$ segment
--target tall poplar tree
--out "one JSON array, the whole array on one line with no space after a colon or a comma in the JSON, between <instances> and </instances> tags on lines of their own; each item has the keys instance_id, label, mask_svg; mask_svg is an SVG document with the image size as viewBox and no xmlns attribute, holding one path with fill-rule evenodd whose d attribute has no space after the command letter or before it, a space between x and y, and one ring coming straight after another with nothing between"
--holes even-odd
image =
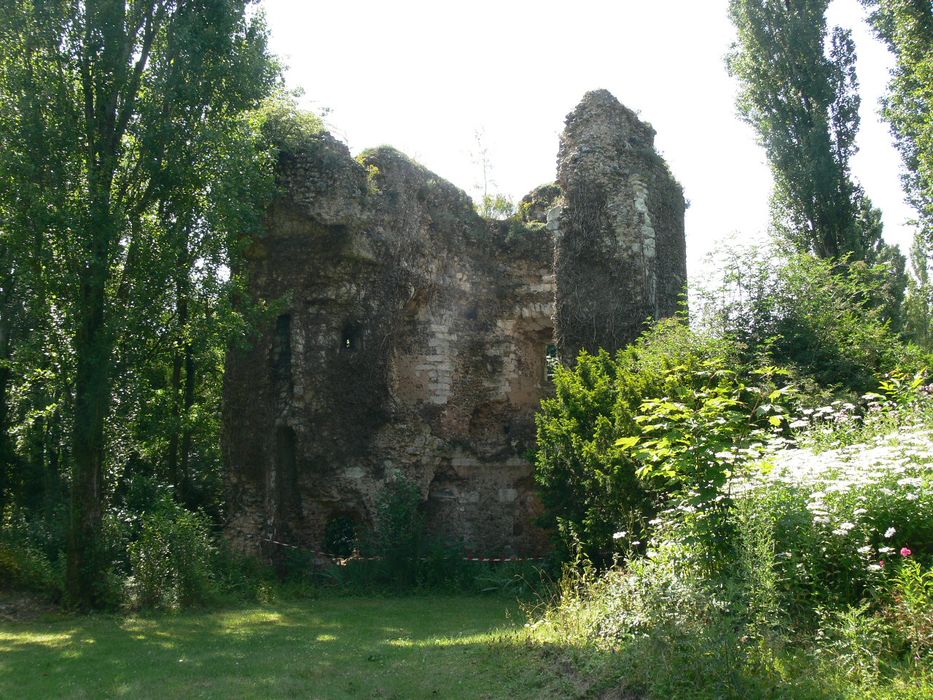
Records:
<instances>
[{"instance_id":1,"label":"tall poplar tree","mask_svg":"<svg viewBox=\"0 0 933 700\"><path fill-rule=\"evenodd\" d=\"M928 239L933 237L933 4L928 0L862 0L863 5L870 9L869 22L877 34L893 53L896 60L884 102L883 115L890 125L905 166L904 183L909 202L917 210L921 227Z\"/></svg>"},{"instance_id":2,"label":"tall poplar tree","mask_svg":"<svg viewBox=\"0 0 933 700\"><path fill-rule=\"evenodd\" d=\"M47 304L73 355L71 428L69 444L71 502L66 587L71 603L86 608L100 604L104 560L101 526L106 490L106 423L111 406L114 352L127 331L124 295L145 285L175 284L178 261L197 247L181 242L152 245L155 235L194 230L178 220L172 205L193 192L210 192L210 170L189 167L190 153L216 141L269 92L276 79L260 17L247 12L252 0L0 0L0 140L4 145L0 168L7 189L0 209L6 216L0 223L9 246L11 263L28 288L44 288Z\"/></svg>"},{"instance_id":3,"label":"tall poplar tree","mask_svg":"<svg viewBox=\"0 0 933 700\"><path fill-rule=\"evenodd\" d=\"M859 260L870 256L879 243L876 229L859 223L864 197L850 175L849 162L856 149L855 138L859 123L859 104L855 48L850 32L836 27L829 35L824 14L830 0L730 0L730 14L739 36L726 61L731 74L740 81L738 105L741 116L754 127L770 161L775 183L773 206L776 228L799 249L824 257L837 257L848 254Z\"/></svg>"},{"instance_id":4,"label":"tall poplar tree","mask_svg":"<svg viewBox=\"0 0 933 700\"><path fill-rule=\"evenodd\" d=\"M907 331L912 338L926 348L931 348L931 310L933 306L933 286L930 281L931 253L933 249L933 4L928 0L861 0L869 10L869 23L896 58L884 103L883 115L890 125L904 164L902 181L908 201L917 213L917 225L911 257L913 275L909 286L906 310Z\"/></svg>"}]
</instances>

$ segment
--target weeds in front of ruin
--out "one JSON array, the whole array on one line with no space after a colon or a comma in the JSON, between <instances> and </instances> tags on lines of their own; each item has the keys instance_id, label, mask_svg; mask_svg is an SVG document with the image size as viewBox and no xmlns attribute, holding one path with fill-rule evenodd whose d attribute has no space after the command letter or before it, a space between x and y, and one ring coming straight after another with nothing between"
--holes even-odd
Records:
<instances>
[{"instance_id":1,"label":"weeds in front of ruin","mask_svg":"<svg viewBox=\"0 0 933 700\"><path fill-rule=\"evenodd\" d=\"M650 544L623 564L600 572L581 562L566 567L558 598L533 610L525 631L530 643L561 651L565 662L598 678L597 687L616 687L637 697L690 698L840 697L919 698L933 694L933 482L933 412L923 383L903 376L890 385L855 430L842 403L806 413L810 418L795 425L795 440L809 449L770 449L763 457L731 465L734 475L722 492L729 494L727 525L714 534L697 524L697 511L682 502L662 512L653 522Z\"/></svg>"}]
</instances>

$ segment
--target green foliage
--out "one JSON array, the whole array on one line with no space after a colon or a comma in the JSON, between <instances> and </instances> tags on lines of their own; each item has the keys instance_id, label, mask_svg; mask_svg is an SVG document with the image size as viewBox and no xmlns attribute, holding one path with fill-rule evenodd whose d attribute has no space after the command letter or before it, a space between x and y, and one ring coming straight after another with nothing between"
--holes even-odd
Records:
<instances>
[{"instance_id":1,"label":"green foliage","mask_svg":"<svg viewBox=\"0 0 933 700\"><path fill-rule=\"evenodd\" d=\"M63 582L60 573L46 555L40 549L28 542L17 541L4 536L0 541L0 590L22 590L48 594L56 598L60 596Z\"/></svg>"},{"instance_id":2,"label":"green foliage","mask_svg":"<svg viewBox=\"0 0 933 700\"><path fill-rule=\"evenodd\" d=\"M652 697L924 697L933 682L931 655L933 608L933 534L927 516L933 506L933 483L929 472L933 447L922 431L907 435L904 427L918 418L908 402L899 409L905 448L901 453L890 449L859 467L851 456L816 480L795 472L766 474L731 481L730 526L698 538L694 520L677 507L662 514L646 554L600 574L590 566L568 567L559 599L543 609L531 626L531 637L539 643L585 650L584 660L573 659L574 666L588 675L620 680L627 691ZM709 548L718 548L728 558L725 566L709 568L704 561ZM849 455L870 452L877 443L857 446ZM711 540L725 539L725 549Z\"/></svg>"},{"instance_id":3,"label":"green foliage","mask_svg":"<svg viewBox=\"0 0 933 700\"><path fill-rule=\"evenodd\" d=\"M0 5L0 140L0 260L15 275L0 291L0 362L15 369L0 378L0 431L5 439L9 425L17 438L13 497L30 499L29 506L56 504L69 471L72 507L68 575L71 602L86 608L100 604L94 587L109 565L101 539L108 495L122 476L141 466L159 470L186 502L216 500L219 459L216 441L220 359L236 315L230 312L229 295L237 289L239 240L257 229L266 197L271 191L271 160L244 117L275 87L278 66L268 57L262 16L247 12L248 0L211 0L194 5L167 1L84 3L26 3L9 0Z\"/></svg>"},{"instance_id":4,"label":"green foliage","mask_svg":"<svg viewBox=\"0 0 933 700\"><path fill-rule=\"evenodd\" d=\"M264 103L251 114L251 125L262 134L264 140L280 151L289 152L299 151L324 131L323 121L315 114L299 109L291 95L280 93L262 102Z\"/></svg>"},{"instance_id":5,"label":"green foliage","mask_svg":"<svg viewBox=\"0 0 933 700\"><path fill-rule=\"evenodd\" d=\"M10 504L4 510L0 524L0 588L35 592L59 601L64 585L62 558L66 534L66 515L61 509L37 515L24 508Z\"/></svg>"},{"instance_id":6,"label":"green foliage","mask_svg":"<svg viewBox=\"0 0 933 700\"><path fill-rule=\"evenodd\" d=\"M933 238L933 117L933 7L923 0L862 0L862 4L870 9L869 22L877 34L894 54L896 60L884 105L883 115L890 125L904 164L903 184L909 200L919 214L918 233L926 238L928 244Z\"/></svg>"},{"instance_id":7,"label":"green foliage","mask_svg":"<svg viewBox=\"0 0 933 700\"><path fill-rule=\"evenodd\" d=\"M484 218L500 220L505 220L515 215L516 211L515 204L507 196L500 193L492 194L485 193L482 197L481 201L476 205L477 212Z\"/></svg>"},{"instance_id":8,"label":"green foliage","mask_svg":"<svg viewBox=\"0 0 933 700\"><path fill-rule=\"evenodd\" d=\"M906 311L907 329L912 339L928 350L933 346L931 326L933 296L931 292L929 277L931 259L930 248L933 243L933 115L933 7L923 0L862 0L862 4L870 9L869 22L877 34L893 53L896 59L882 113L890 125L904 165L902 181L908 200L917 212L918 217L911 257L913 275L911 279Z\"/></svg>"},{"instance_id":9,"label":"green foliage","mask_svg":"<svg viewBox=\"0 0 933 700\"><path fill-rule=\"evenodd\" d=\"M800 0L792 4L776 0L730 0L730 15L739 36L728 57L729 73L738 79L740 86L738 105L741 116L755 128L771 165L775 181L773 201L776 228L800 250L831 258L851 254L857 259L868 258L879 243L880 230L859 213L872 208L850 177L849 160L856 150L855 139L859 124L855 46L849 31L836 27L828 39L825 15L830 0Z\"/></svg>"},{"instance_id":10,"label":"green foliage","mask_svg":"<svg viewBox=\"0 0 933 700\"><path fill-rule=\"evenodd\" d=\"M386 484L377 501L374 526L371 533L362 535L363 554L369 557L375 557L375 561L350 564L366 573L365 577L378 585L388 585L403 588L413 588L418 582L421 559L426 550L425 523L420 489L417 484L400 476Z\"/></svg>"},{"instance_id":11,"label":"green foliage","mask_svg":"<svg viewBox=\"0 0 933 700\"><path fill-rule=\"evenodd\" d=\"M727 468L732 449L741 454L752 442L766 437L759 429L764 417L773 428L779 428L785 423L783 401L790 391L789 387L775 389L766 395L760 386L746 386L737 372L726 367L724 358L699 359L688 357L688 364L670 368L665 378L668 394L662 398L646 398L640 406L641 413L634 418L641 436L619 438L616 447L635 450L634 455L640 464L635 473L640 480L661 482L657 490L675 493L695 490L704 501L719 492L729 475ZM750 372L767 380L780 372L775 367Z\"/></svg>"},{"instance_id":12,"label":"green foliage","mask_svg":"<svg viewBox=\"0 0 933 700\"><path fill-rule=\"evenodd\" d=\"M239 601L266 603L275 599L280 585L271 566L256 557L237 554L220 542L217 546L212 561L213 579L217 593L221 598Z\"/></svg>"},{"instance_id":13,"label":"green foliage","mask_svg":"<svg viewBox=\"0 0 933 700\"><path fill-rule=\"evenodd\" d=\"M909 560L902 565L894 583L893 594L896 626L910 645L911 654L917 659L930 658L933 654L933 567L923 567L917 560Z\"/></svg>"},{"instance_id":14,"label":"green foliage","mask_svg":"<svg viewBox=\"0 0 933 700\"><path fill-rule=\"evenodd\" d=\"M537 418L538 448L535 458L536 476L548 514L548 525L556 528L565 552L579 548L596 563L607 564L620 545L637 542L636 549L646 541L649 520L673 501L704 511L717 508L716 499L736 456L762 438L760 431L781 426L789 391L770 383L776 369L742 372L734 345L692 332L682 320L662 321L614 359L604 352L594 356L582 352L574 369L557 368L554 398L544 400Z\"/></svg>"},{"instance_id":15,"label":"green foliage","mask_svg":"<svg viewBox=\"0 0 933 700\"><path fill-rule=\"evenodd\" d=\"M143 608L178 609L206 603L215 591L212 560L216 551L209 533L209 522L206 517L177 506L173 501L165 500L160 508L146 515L143 520L141 536L129 548L132 577L130 584L131 604Z\"/></svg>"},{"instance_id":16,"label":"green foliage","mask_svg":"<svg viewBox=\"0 0 933 700\"><path fill-rule=\"evenodd\" d=\"M911 274L908 280L904 311L906 336L929 353L933 349L933 289L930 272L931 255L930 244L933 242L919 230L914 236L914 241L910 252Z\"/></svg>"},{"instance_id":17,"label":"green foliage","mask_svg":"<svg viewBox=\"0 0 933 700\"><path fill-rule=\"evenodd\" d=\"M358 527L354 519L348 516L340 516L330 519L325 527L324 542L324 551L333 556L340 557L348 557L357 549L359 538Z\"/></svg>"},{"instance_id":18,"label":"green foliage","mask_svg":"<svg viewBox=\"0 0 933 700\"><path fill-rule=\"evenodd\" d=\"M773 249L734 249L725 250L720 257L722 280L717 288L695 287L701 326L710 332L735 338L747 358L758 356L762 361L794 369L796 383L803 388L810 381L824 388L841 388L858 394L877 389L878 378L900 366L914 372L926 365L927 355L894 333L886 316L891 298L888 292L889 270L884 266L869 266L862 262L835 262L801 254L783 258Z\"/></svg>"},{"instance_id":19,"label":"green foliage","mask_svg":"<svg viewBox=\"0 0 933 700\"><path fill-rule=\"evenodd\" d=\"M933 549L933 533L924 516L931 504L929 485L925 489L906 488L898 482L912 478L901 474L888 474L874 482L842 491L830 489L832 483L804 486L767 480L758 488L743 494L743 511L754 513L754 523L770 532L774 548L773 566L780 583L780 604L800 623L811 621L813 613L822 606L839 609L858 604L871 591L876 589L884 574L884 567L896 564L899 549L907 544L918 553Z\"/></svg>"},{"instance_id":20,"label":"green foliage","mask_svg":"<svg viewBox=\"0 0 933 700\"><path fill-rule=\"evenodd\" d=\"M818 634L820 642L817 651L826 662L838 665L849 680L862 687L870 687L877 684L883 676L891 673L891 660L896 658L898 650L897 637L889 622L873 612L871 604L866 603L841 609L822 610L822 618Z\"/></svg>"},{"instance_id":21,"label":"green foliage","mask_svg":"<svg viewBox=\"0 0 933 700\"><path fill-rule=\"evenodd\" d=\"M581 649L586 656L573 666L637 697L689 698L820 697L811 678L800 676L787 658L777 665L767 642L757 635L742 613L740 586L702 578L683 557L683 546L669 540L653 551L652 557L630 561L625 570L612 570L597 576L590 572L568 576L562 582L560 598L544 610L532 624L531 638L540 644Z\"/></svg>"}]
</instances>

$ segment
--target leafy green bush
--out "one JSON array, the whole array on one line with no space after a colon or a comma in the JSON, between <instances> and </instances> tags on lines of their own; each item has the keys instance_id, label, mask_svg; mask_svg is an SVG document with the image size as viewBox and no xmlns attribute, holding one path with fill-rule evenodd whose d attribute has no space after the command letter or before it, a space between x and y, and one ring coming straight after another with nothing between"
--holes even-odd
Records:
<instances>
[{"instance_id":1,"label":"leafy green bush","mask_svg":"<svg viewBox=\"0 0 933 700\"><path fill-rule=\"evenodd\" d=\"M208 519L202 514L189 511L170 500L165 500L160 508L144 516L141 535L129 548L132 576L130 580L130 595L133 605L144 608L179 609L205 603L215 591L212 563L215 547L210 536Z\"/></svg>"},{"instance_id":2,"label":"leafy green bush","mask_svg":"<svg viewBox=\"0 0 933 700\"><path fill-rule=\"evenodd\" d=\"M745 609L742 587L732 579L708 579L695 569L682 541L663 539L648 555L629 561L625 569L616 568L599 574L591 568L568 568L569 573L562 581L560 598L537 614L529 626L533 640L565 648L610 652L602 656L593 652L585 671L590 676L602 676L615 686L622 682L623 697L698 698L820 697L814 693L810 679L798 677L792 668L773 665L770 641L755 634Z\"/></svg>"},{"instance_id":3,"label":"leafy green bush","mask_svg":"<svg viewBox=\"0 0 933 700\"><path fill-rule=\"evenodd\" d=\"M600 574L591 567L569 567L558 599L538 613L528 629L535 642L576 649L613 652L606 657L592 652L586 673L622 680L627 692L650 697L922 697L933 685L930 647L933 640L933 573L903 541L922 542L923 533L911 528L929 512L929 502L907 497L918 492L912 482L900 484L885 479L853 490L845 473L825 480L819 504L831 503L830 523L812 522L825 516L823 507L813 510L812 489L785 482L738 494L729 512L734 524L732 565L711 571L703 565L703 543L693 538L693 524L673 510L664 514L647 553ZM890 518L892 497L912 513L898 522L905 536L869 525ZM847 527L854 507L861 522ZM880 540L879 547L861 544L867 538ZM882 549L887 560L882 566L878 557Z\"/></svg>"},{"instance_id":4,"label":"leafy green bush","mask_svg":"<svg viewBox=\"0 0 933 700\"><path fill-rule=\"evenodd\" d=\"M53 514L51 518L29 517L24 510L9 506L2 514L0 533L0 590L11 589L39 593L55 599L60 598L63 591L63 574L60 553L65 544L59 521L60 512Z\"/></svg>"},{"instance_id":5,"label":"leafy green bush","mask_svg":"<svg viewBox=\"0 0 933 700\"><path fill-rule=\"evenodd\" d=\"M933 492L928 479L925 487L906 486L923 481L905 472L883 474L871 483L851 486L845 478L818 485L807 485L770 481L743 495L744 511L754 513L753 523L768 529L774 542L774 566L780 585L782 606L800 620L808 618L821 606L839 608L855 605L879 588L886 575L883 568L895 565L904 546L912 552L933 552L933 525L927 516L933 506Z\"/></svg>"},{"instance_id":6,"label":"leafy green bush","mask_svg":"<svg viewBox=\"0 0 933 700\"><path fill-rule=\"evenodd\" d=\"M933 567L924 568L917 560L909 560L903 564L896 578L893 592L895 625L910 645L911 653L917 659L933 657Z\"/></svg>"},{"instance_id":7,"label":"leafy green bush","mask_svg":"<svg viewBox=\"0 0 933 700\"><path fill-rule=\"evenodd\" d=\"M897 635L889 622L875 612L869 601L858 605L840 608L827 608L818 610L822 618L817 634L816 652L826 663L841 667L849 680L862 687L874 685L886 675L891 673L892 663L898 656L899 645Z\"/></svg>"},{"instance_id":8,"label":"leafy green bush","mask_svg":"<svg viewBox=\"0 0 933 700\"><path fill-rule=\"evenodd\" d=\"M0 543L0 590L12 589L51 594L57 597L61 594L62 582L60 573L42 551L27 543L6 541L5 537Z\"/></svg>"},{"instance_id":9,"label":"leafy green bush","mask_svg":"<svg viewBox=\"0 0 933 700\"><path fill-rule=\"evenodd\" d=\"M232 551L222 542L217 547L216 552L212 559L212 567L216 589L221 595L236 600L265 603L274 599L277 584L274 570L271 565L256 557L242 555Z\"/></svg>"},{"instance_id":10,"label":"leafy green bush","mask_svg":"<svg viewBox=\"0 0 933 700\"><path fill-rule=\"evenodd\" d=\"M554 398L544 400L537 418L538 449L535 458L536 476L547 511L545 525L555 528L565 553L579 547L588 558L599 564L608 564L623 544L644 549L650 521L673 501L687 504L697 512L700 525L706 515L720 509L718 496L735 460L762 439L764 430L783 426L790 391L772 383L780 373L776 368L742 370L734 344L695 333L680 318L661 322L614 358L604 351L595 356L582 352L574 369L557 368Z\"/></svg>"},{"instance_id":11,"label":"leafy green bush","mask_svg":"<svg viewBox=\"0 0 933 700\"><path fill-rule=\"evenodd\" d=\"M403 478L398 478L387 484L377 500L375 522L370 545L372 553L381 558L381 568L386 579L402 586L413 586L417 581L417 574L425 543L425 521L421 506L421 494L417 484Z\"/></svg>"},{"instance_id":12,"label":"leafy green bush","mask_svg":"<svg viewBox=\"0 0 933 700\"><path fill-rule=\"evenodd\" d=\"M601 573L591 565L570 567L560 595L529 628L534 641L567 648L611 651L586 657L605 678L622 679L625 691L655 697L926 697L933 684L933 569L933 470L933 406L923 373L896 370L872 380L885 395L868 396L860 406L839 401L820 409L794 407L795 394L775 367L752 369L740 361L754 359L735 344L710 340L667 321L617 357L582 355L576 369L558 369L556 398L546 402L539 417L539 480L567 546L578 543L584 555L595 550L604 564L607 538L629 557L624 565ZM631 532L624 507L636 507L646 530ZM626 503L615 495L626 482L638 490L639 501ZM824 450L782 449L795 441Z\"/></svg>"},{"instance_id":13,"label":"leafy green bush","mask_svg":"<svg viewBox=\"0 0 933 700\"><path fill-rule=\"evenodd\" d=\"M884 266L868 266L861 262L823 260L804 254L783 256L776 249L765 247L725 250L719 261L723 278L717 287L696 287L692 290L703 326L716 335L733 337L749 356L763 357L765 362L795 368L803 379L810 378L823 387L839 387L860 394L877 388L878 378L898 367L913 372L927 364L928 357L922 350L907 343L890 328L885 308L890 274Z\"/></svg>"},{"instance_id":14,"label":"leafy green bush","mask_svg":"<svg viewBox=\"0 0 933 700\"><path fill-rule=\"evenodd\" d=\"M292 152L305 147L324 131L324 124L320 117L310 112L301 110L298 106L294 96L286 93L279 93L263 101L261 106L251 114L251 120L254 126L272 146L280 150Z\"/></svg>"}]
</instances>

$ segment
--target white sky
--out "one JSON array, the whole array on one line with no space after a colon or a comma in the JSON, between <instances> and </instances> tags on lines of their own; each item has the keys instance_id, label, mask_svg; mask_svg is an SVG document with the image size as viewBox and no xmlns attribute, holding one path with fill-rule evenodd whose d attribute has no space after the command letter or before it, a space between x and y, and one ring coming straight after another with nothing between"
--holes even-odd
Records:
<instances>
[{"instance_id":1,"label":"white sky","mask_svg":"<svg viewBox=\"0 0 933 700\"><path fill-rule=\"evenodd\" d=\"M355 153L372 146L391 144L474 196L483 174L476 160L478 130L488 153L495 189L517 200L534 187L555 178L558 139L565 118L588 89L605 88L657 129L656 144L684 189L691 206L687 213L688 270L698 274L704 254L726 237L749 239L767 230L771 175L751 129L736 118L734 81L727 75L723 59L734 37L724 0L475 0L469 3L422 0L263 0L271 35L271 49L286 62L288 85L304 89L304 107L329 110L325 122ZM891 60L884 48L869 35L858 0L833 0L829 21L853 29L857 46L862 99L860 150L853 163L854 175L884 214L885 238L908 251L913 233L904 223L912 216L899 187L899 158L877 113Z\"/></svg>"}]
</instances>

